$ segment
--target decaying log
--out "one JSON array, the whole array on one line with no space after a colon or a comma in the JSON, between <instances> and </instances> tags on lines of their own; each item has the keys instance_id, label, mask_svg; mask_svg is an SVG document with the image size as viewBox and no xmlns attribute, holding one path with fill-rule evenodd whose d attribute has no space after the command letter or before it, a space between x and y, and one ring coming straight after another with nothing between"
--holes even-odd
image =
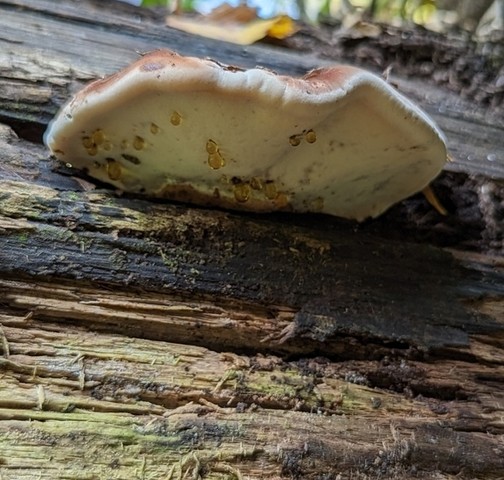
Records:
<instances>
[{"instance_id":1,"label":"decaying log","mask_svg":"<svg viewBox=\"0 0 504 480\"><path fill-rule=\"evenodd\" d=\"M33 316L2 315L3 338L9 338L9 355L0 360L4 372L0 401L0 446L3 478L105 478L322 478L350 477L359 478L428 478L426 473L436 471L443 477L498 478L504 467L502 440L502 396L496 398L494 384L502 380L502 356L493 359L493 374L477 363L489 360L474 355L472 361L437 360L434 364L405 360L341 364L311 359L288 363L270 355L246 357L230 353L217 353L204 348L93 332L75 326L38 320L36 312ZM411 393L415 398L388 391L415 388ZM473 339L473 347L486 349L485 339ZM366 383L383 383L383 388L369 388Z\"/></svg>"},{"instance_id":2,"label":"decaying log","mask_svg":"<svg viewBox=\"0 0 504 480\"><path fill-rule=\"evenodd\" d=\"M53 161L41 143L41 133L56 110L83 82L120 68L141 52L162 46L245 66L258 64L294 75L324 63L320 58L264 47L243 48L195 38L163 27L146 11L109 2L11 0L0 3L0 234L0 479L109 478L127 479L384 478L501 478L504 474L504 275L502 213L504 158L502 117L429 85L419 89L413 80L394 79L399 88L420 102L444 127L456 160L433 186L451 213L444 219L418 195L378 219L360 225L322 216L244 214L189 207L118 194Z\"/></svg>"}]
</instances>

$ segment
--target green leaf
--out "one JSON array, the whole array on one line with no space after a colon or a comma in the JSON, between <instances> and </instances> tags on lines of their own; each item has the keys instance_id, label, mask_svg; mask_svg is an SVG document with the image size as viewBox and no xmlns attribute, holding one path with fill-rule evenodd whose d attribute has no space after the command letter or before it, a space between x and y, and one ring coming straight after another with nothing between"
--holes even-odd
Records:
<instances>
[{"instance_id":1,"label":"green leaf","mask_svg":"<svg viewBox=\"0 0 504 480\"><path fill-rule=\"evenodd\" d=\"M141 5L143 7L148 7L146 8L153 7L167 7L171 2L171 0L142 0Z\"/></svg>"}]
</instances>

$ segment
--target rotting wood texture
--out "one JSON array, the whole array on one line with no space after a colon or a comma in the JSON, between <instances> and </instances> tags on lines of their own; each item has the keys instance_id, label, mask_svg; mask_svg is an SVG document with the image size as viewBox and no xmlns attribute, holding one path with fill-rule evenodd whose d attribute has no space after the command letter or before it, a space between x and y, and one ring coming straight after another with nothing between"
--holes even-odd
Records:
<instances>
[{"instance_id":1,"label":"rotting wood texture","mask_svg":"<svg viewBox=\"0 0 504 480\"><path fill-rule=\"evenodd\" d=\"M444 220L419 195L396 207L379 220L360 225L320 216L250 215L202 209L123 196L101 186L93 189L73 172L53 162L40 142L40 133L58 107L82 82L117 69L143 51L162 46L201 56L212 55L225 62L251 66L257 63L286 73L297 74L318 64L319 59L262 47L240 48L194 38L161 27L144 11L111 3L12 0L0 2L0 118L0 267L0 474L3 479L60 478L222 479L451 478L501 478L504 474L504 266L499 205L503 167L486 156L502 150L502 121L476 108L468 111L447 94L440 114L437 103L446 92L435 88L418 100L446 127L452 149L464 156L433 185L452 214ZM408 93L415 83L398 79L399 86ZM472 139L457 130L461 126L474 134Z\"/></svg>"}]
</instances>

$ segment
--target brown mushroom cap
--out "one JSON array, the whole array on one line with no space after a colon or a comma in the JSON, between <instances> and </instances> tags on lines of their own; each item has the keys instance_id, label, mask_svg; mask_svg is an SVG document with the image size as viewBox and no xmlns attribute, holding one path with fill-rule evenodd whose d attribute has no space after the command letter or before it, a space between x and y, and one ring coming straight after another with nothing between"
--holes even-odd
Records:
<instances>
[{"instance_id":1,"label":"brown mushroom cap","mask_svg":"<svg viewBox=\"0 0 504 480\"><path fill-rule=\"evenodd\" d=\"M45 136L46 144L57 158L123 190L196 203L253 211L291 210L300 212L314 211L360 220L378 215L395 203L423 189L441 170L446 160L446 147L442 133L424 112L378 77L361 69L345 66L317 69L300 78L281 76L262 69L243 70L221 65L214 61L180 56L174 52L163 50L147 54L121 72L90 84L75 95L50 124Z\"/></svg>"}]
</instances>

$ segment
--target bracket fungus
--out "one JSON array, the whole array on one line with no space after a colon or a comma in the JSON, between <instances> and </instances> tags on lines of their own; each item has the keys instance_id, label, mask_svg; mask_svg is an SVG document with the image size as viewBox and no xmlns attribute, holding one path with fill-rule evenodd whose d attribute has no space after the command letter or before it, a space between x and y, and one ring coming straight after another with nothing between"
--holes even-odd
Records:
<instances>
[{"instance_id":1,"label":"bracket fungus","mask_svg":"<svg viewBox=\"0 0 504 480\"><path fill-rule=\"evenodd\" d=\"M166 49L147 54L122 71L92 83L76 94L51 123L44 140L55 157L125 191L205 205L260 212L273 211L320 212L358 220L377 216L395 203L423 189L441 171L447 156L443 135L428 115L377 76L352 66L336 66L314 70L301 78L291 78L258 68L247 70L222 65L212 60L183 57Z\"/></svg>"}]
</instances>

